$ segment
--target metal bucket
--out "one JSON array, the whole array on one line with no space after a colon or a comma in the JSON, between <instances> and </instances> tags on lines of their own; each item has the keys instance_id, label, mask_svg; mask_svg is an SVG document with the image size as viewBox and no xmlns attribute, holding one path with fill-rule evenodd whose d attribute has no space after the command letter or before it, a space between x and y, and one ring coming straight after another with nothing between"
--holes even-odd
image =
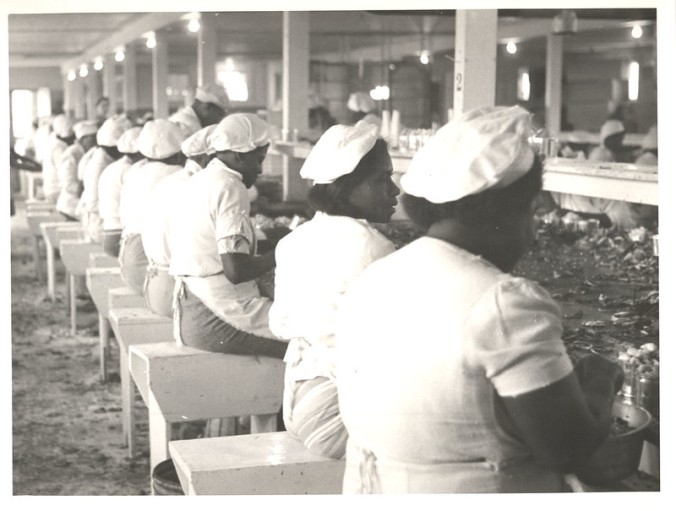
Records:
<instances>
[{"instance_id":1,"label":"metal bucket","mask_svg":"<svg viewBox=\"0 0 676 511\"><path fill-rule=\"evenodd\" d=\"M628 422L632 430L620 435L608 437L604 442L595 452L587 463L576 474L583 483L594 485L601 485L622 480L636 472L639 465L646 431L652 419L650 413L644 408L616 401L613 407L613 416L622 418Z\"/></svg>"},{"instance_id":2,"label":"metal bucket","mask_svg":"<svg viewBox=\"0 0 676 511\"><path fill-rule=\"evenodd\" d=\"M152 486L154 495L185 495L183 491L172 459L168 459L161 462L155 466L152 472Z\"/></svg>"}]
</instances>

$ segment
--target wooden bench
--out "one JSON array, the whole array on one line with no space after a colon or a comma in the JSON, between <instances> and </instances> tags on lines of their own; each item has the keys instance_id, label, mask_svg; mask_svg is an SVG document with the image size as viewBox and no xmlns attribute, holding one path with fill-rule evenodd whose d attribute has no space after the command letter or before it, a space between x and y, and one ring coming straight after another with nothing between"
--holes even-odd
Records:
<instances>
[{"instance_id":1,"label":"wooden bench","mask_svg":"<svg viewBox=\"0 0 676 511\"><path fill-rule=\"evenodd\" d=\"M90 266L86 271L86 285L89 293L98 311L99 325L99 345L100 367L100 377L103 382L107 381L107 360L109 348L109 343L110 325L108 317L109 307L109 290L124 286L120 273L119 267L90 267L97 262L93 261ZM90 256L90 261L100 254L97 253Z\"/></svg>"},{"instance_id":2,"label":"wooden bench","mask_svg":"<svg viewBox=\"0 0 676 511\"><path fill-rule=\"evenodd\" d=\"M150 469L169 457L168 448L172 423L217 418L251 416L251 434L276 431L277 415L282 406L284 361L271 358L230 355L203 351L171 342L130 346L129 351L129 365L131 374L149 410Z\"/></svg>"},{"instance_id":3,"label":"wooden bench","mask_svg":"<svg viewBox=\"0 0 676 511\"><path fill-rule=\"evenodd\" d=\"M163 317L155 314L145 307L145 301L144 297L127 288L110 290L108 315L110 324L118 343L119 349L120 382L121 386L123 433L125 444L128 448L130 457L134 457L136 453L136 445L134 440L135 424L134 404L135 398L135 389L129 368L129 347L138 344L167 342L173 340L173 322L171 318Z\"/></svg>"},{"instance_id":4,"label":"wooden bench","mask_svg":"<svg viewBox=\"0 0 676 511\"><path fill-rule=\"evenodd\" d=\"M77 298L76 279L85 277L89 262L90 254L101 251L101 244L77 239L61 240L59 247L61 259L69 275L71 333L75 335L77 327L77 313L76 302Z\"/></svg>"},{"instance_id":5,"label":"wooden bench","mask_svg":"<svg viewBox=\"0 0 676 511\"><path fill-rule=\"evenodd\" d=\"M270 433L173 441L169 443L169 451L185 495L280 495L317 494L341 494L345 462L316 455L307 450L301 442L286 432Z\"/></svg>"},{"instance_id":6,"label":"wooden bench","mask_svg":"<svg viewBox=\"0 0 676 511\"><path fill-rule=\"evenodd\" d=\"M42 233L40 227L41 224L47 222L63 222L64 216L53 210L38 210L36 211L27 211L27 221L31 235L33 248L33 257L36 275L39 282L43 282L42 274L42 270L40 262L40 242L42 239Z\"/></svg>"},{"instance_id":7,"label":"wooden bench","mask_svg":"<svg viewBox=\"0 0 676 511\"><path fill-rule=\"evenodd\" d=\"M40 224L40 229L45 246L46 251L47 269L47 277L48 297L55 302L56 268L56 254L62 240L77 240L81 239L83 234L79 222L69 222L59 221L57 222L44 222ZM70 289L68 285L68 275L66 275L66 292L69 293Z\"/></svg>"},{"instance_id":8,"label":"wooden bench","mask_svg":"<svg viewBox=\"0 0 676 511\"><path fill-rule=\"evenodd\" d=\"M95 252L90 254L89 263L89 268L119 268L119 262L118 258L109 255L104 252Z\"/></svg>"}]
</instances>

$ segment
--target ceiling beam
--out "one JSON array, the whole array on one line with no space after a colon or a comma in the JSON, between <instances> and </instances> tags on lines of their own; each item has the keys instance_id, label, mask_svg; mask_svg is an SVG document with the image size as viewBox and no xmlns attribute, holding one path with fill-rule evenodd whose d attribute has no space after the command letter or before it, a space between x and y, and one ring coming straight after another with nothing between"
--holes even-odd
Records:
<instances>
[{"instance_id":1,"label":"ceiling beam","mask_svg":"<svg viewBox=\"0 0 676 511\"><path fill-rule=\"evenodd\" d=\"M154 30L158 30L181 19L185 12L173 12L171 13L155 13L145 14L130 22L125 24L124 27L103 39L98 43L88 49L76 58L70 59L61 64L61 72L65 75L70 69L74 69L83 63L91 61L98 56L102 56L113 51L115 47L127 44L141 37L143 33Z\"/></svg>"}]
</instances>

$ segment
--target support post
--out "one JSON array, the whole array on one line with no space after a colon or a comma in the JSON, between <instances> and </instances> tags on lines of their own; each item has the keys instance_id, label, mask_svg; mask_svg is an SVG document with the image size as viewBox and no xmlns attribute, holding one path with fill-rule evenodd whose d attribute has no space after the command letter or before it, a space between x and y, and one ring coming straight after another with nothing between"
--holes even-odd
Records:
<instances>
[{"instance_id":1,"label":"support post","mask_svg":"<svg viewBox=\"0 0 676 511\"><path fill-rule=\"evenodd\" d=\"M166 89L168 82L168 42L166 38L163 34L157 33L156 38L157 43L155 47L152 51L152 65L153 109L155 118L164 118L168 117L168 103Z\"/></svg>"},{"instance_id":2,"label":"support post","mask_svg":"<svg viewBox=\"0 0 676 511\"><path fill-rule=\"evenodd\" d=\"M216 66L218 42L216 21L214 13L201 13L200 29L198 33L197 44L197 86L201 86L214 82L216 78L216 74L215 70Z\"/></svg>"},{"instance_id":3,"label":"support post","mask_svg":"<svg viewBox=\"0 0 676 511\"><path fill-rule=\"evenodd\" d=\"M89 72L86 78L87 82L87 93L86 97L87 113L87 118L90 120L96 120L96 103L100 95L99 79L98 72L92 68Z\"/></svg>"},{"instance_id":4,"label":"support post","mask_svg":"<svg viewBox=\"0 0 676 511\"><path fill-rule=\"evenodd\" d=\"M108 113L117 113L116 110L118 101L115 77L116 79L116 62L112 53L104 55L103 82L103 95L109 99L111 111Z\"/></svg>"},{"instance_id":5,"label":"support post","mask_svg":"<svg viewBox=\"0 0 676 511\"><path fill-rule=\"evenodd\" d=\"M136 67L136 51L132 46L128 46L125 51L125 59L123 62L123 75L124 79L123 84L123 107L126 112L137 110L137 90Z\"/></svg>"},{"instance_id":6,"label":"support post","mask_svg":"<svg viewBox=\"0 0 676 511\"><path fill-rule=\"evenodd\" d=\"M546 73L545 108L545 125L550 136L554 137L558 136L561 130L562 79L563 71L563 35L549 34L547 38Z\"/></svg>"}]
</instances>

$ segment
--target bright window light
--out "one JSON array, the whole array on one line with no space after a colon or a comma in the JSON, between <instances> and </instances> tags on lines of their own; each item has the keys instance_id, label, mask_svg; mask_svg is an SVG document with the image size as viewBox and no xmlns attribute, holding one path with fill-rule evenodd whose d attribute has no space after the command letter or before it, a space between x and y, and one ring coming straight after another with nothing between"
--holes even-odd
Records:
<instances>
[{"instance_id":1,"label":"bright window light","mask_svg":"<svg viewBox=\"0 0 676 511\"><path fill-rule=\"evenodd\" d=\"M519 100L524 101L529 101L531 89L530 79L528 70L524 68L520 68L518 74L518 85L517 96Z\"/></svg>"},{"instance_id":2,"label":"bright window light","mask_svg":"<svg viewBox=\"0 0 676 511\"><path fill-rule=\"evenodd\" d=\"M12 132L17 139L25 138L31 135L32 127L32 121L34 117L33 110L33 101L34 95L32 91L28 90L22 90L18 89L11 92L12 122Z\"/></svg>"},{"instance_id":3,"label":"bright window light","mask_svg":"<svg viewBox=\"0 0 676 511\"><path fill-rule=\"evenodd\" d=\"M633 38L638 39L642 37L643 31L640 25L635 25L632 29L631 34Z\"/></svg>"},{"instance_id":4,"label":"bright window light","mask_svg":"<svg viewBox=\"0 0 676 511\"><path fill-rule=\"evenodd\" d=\"M37 100L37 117L40 118L49 116L52 113L51 108L51 96L50 89L46 87L38 89L36 98Z\"/></svg>"},{"instance_id":5,"label":"bright window light","mask_svg":"<svg viewBox=\"0 0 676 511\"><path fill-rule=\"evenodd\" d=\"M226 90L230 100L236 102L243 102L247 101L249 96L246 77L242 72L231 70L223 70L218 72L217 76L218 80L222 83Z\"/></svg>"},{"instance_id":6,"label":"bright window light","mask_svg":"<svg viewBox=\"0 0 676 511\"><path fill-rule=\"evenodd\" d=\"M86 64L82 64L79 71L79 76L84 78L85 77L88 75L88 67Z\"/></svg>"},{"instance_id":7,"label":"bright window light","mask_svg":"<svg viewBox=\"0 0 676 511\"><path fill-rule=\"evenodd\" d=\"M99 71L103 69L104 65L103 60L101 57L97 57L94 62L94 64L93 66L95 70Z\"/></svg>"},{"instance_id":8,"label":"bright window light","mask_svg":"<svg viewBox=\"0 0 676 511\"><path fill-rule=\"evenodd\" d=\"M628 99L635 102L638 98L639 90L639 62L634 61L629 64L628 81Z\"/></svg>"},{"instance_id":9,"label":"bright window light","mask_svg":"<svg viewBox=\"0 0 676 511\"><path fill-rule=\"evenodd\" d=\"M517 48L516 44L512 41L511 41L507 43L506 47L506 51L510 54L516 54L517 50Z\"/></svg>"}]
</instances>

